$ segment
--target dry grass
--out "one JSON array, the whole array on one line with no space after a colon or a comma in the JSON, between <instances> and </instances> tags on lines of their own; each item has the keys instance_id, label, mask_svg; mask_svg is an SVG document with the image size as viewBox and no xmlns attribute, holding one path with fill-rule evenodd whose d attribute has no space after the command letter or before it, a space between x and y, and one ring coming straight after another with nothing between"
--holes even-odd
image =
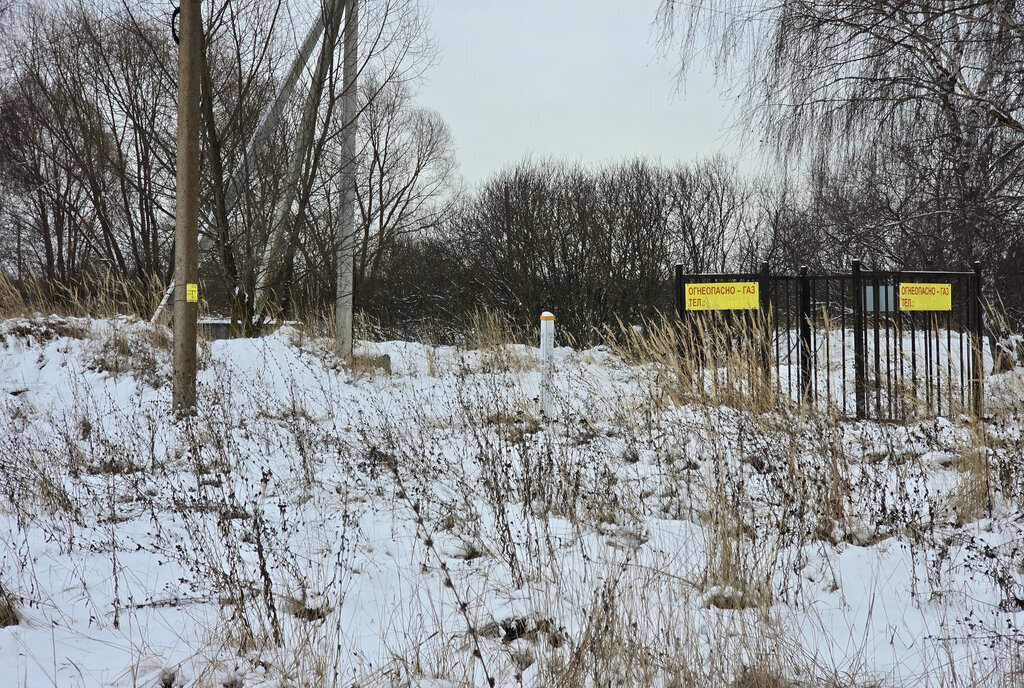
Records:
<instances>
[{"instance_id":1,"label":"dry grass","mask_svg":"<svg viewBox=\"0 0 1024 688\"><path fill-rule=\"evenodd\" d=\"M122 314L131 314L147 318L154 312L165 290L165 285L155 278L149 284L141 286L118 279L108 274L91 280L86 284L64 284L32 277L17 285L0 271L0 318L19 317L42 313L82 317L96 317L107 318Z\"/></svg>"},{"instance_id":2,"label":"dry grass","mask_svg":"<svg viewBox=\"0 0 1024 688\"><path fill-rule=\"evenodd\" d=\"M786 680L778 669L765 666L752 665L743 667L736 678L730 684L731 688L789 688L790 682Z\"/></svg>"},{"instance_id":3,"label":"dry grass","mask_svg":"<svg viewBox=\"0 0 1024 688\"><path fill-rule=\"evenodd\" d=\"M469 333L471 337L471 348L482 353L482 365L484 372L495 372L504 371L523 372L537 369L536 362L532 355L528 355L515 341L508 317L496 312L485 309L472 313L469 322Z\"/></svg>"},{"instance_id":4,"label":"dry grass","mask_svg":"<svg viewBox=\"0 0 1024 688\"><path fill-rule=\"evenodd\" d=\"M972 434L973 440L969 445L962 448L954 457L953 466L959 474L958 487L951 495L951 509L955 515L957 524L961 525L973 522L986 515L991 515L993 504L991 478L992 470L989 459L989 450L986 444L986 435L980 425L976 423Z\"/></svg>"},{"instance_id":5,"label":"dry grass","mask_svg":"<svg viewBox=\"0 0 1024 688\"><path fill-rule=\"evenodd\" d=\"M664 316L635 327L620 323L618 330L605 333L611 348L626 361L633 365L654 365L657 369L656 386L664 395L660 402L666 404L707 403L730 406L757 413L775 408L778 401L772 390L761 356L768 354L759 349L763 340L761 322L739 323L727 319L694 321L687 326L680 326L675 319Z\"/></svg>"},{"instance_id":6,"label":"dry grass","mask_svg":"<svg viewBox=\"0 0 1024 688\"><path fill-rule=\"evenodd\" d=\"M106 373L115 377L128 374L156 389L169 381L167 371L161 371L159 351L164 351L163 357L165 361L171 349L172 341L166 328L158 327L153 329L132 327L132 323L111 321L111 327L91 346L90 368L96 371Z\"/></svg>"},{"instance_id":7,"label":"dry grass","mask_svg":"<svg viewBox=\"0 0 1024 688\"><path fill-rule=\"evenodd\" d=\"M428 633L409 632L384 665L359 676L359 685L486 685L486 677L503 686L646 686L759 688L872 685L819 657L805 658L774 610L799 599L804 581L793 552L826 551L845 540L864 545L883 537L903 537L915 547L927 547L931 515L906 495L880 509L891 476L912 481L926 469L916 456L899 454L902 428L878 427L879 440L859 450L848 441L839 419L777 399L760 377L759 362L744 353L750 342L728 322L718 331L684 332L667 321L614 332L611 363L639 392L614 401L616 415L596 421L587 395L561 399L561 418L547 425L534 418L531 392L518 382L535 369L531 356L498 315L480 313L472 326L472 371L445 370L433 348L426 358L431 382L458 385L437 418L426 415L420 398L405 399L393 416L410 422L359 426L359 442L346 442L333 422L345 412L327 405L322 423L307 414L300 389L286 413L273 406L245 416L248 454L239 450L239 424L227 383L209 396L213 411L181 432L178 458L146 453L146 438L70 419L61 452L26 454L27 440L0 437L0 446L52 472L74 463L85 478L105 479L136 499L153 482L176 484L174 512L189 536L189 547L170 552L221 606L215 637L223 651L291 684L332 685L346 630L337 625L351 571L346 558L358 545L358 517L320 544L329 553L297 571L301 557L259 497L270 492L290 509L311 503L327 514L369 502L413 519L420 571L430 589ZM972 436L954 460L962 486L954 492L958 524L978 517L977 504L1011 493L1021 470L973 447L994 445L982 420L973 419ZM693 538L667 557L688 557L684 574L640 557L650 549L646 522L650 519L683 524ZM100 344L104 370L136 373L138 355L131 331L114 329ZM515 600L533 611L492 619L482 601L492 594ZM79 511L103 496L75 490L48 499ZM346 471L368 492L350 495L345 481L322 493L316 487ZM7 480L24 473L17 495L29 495L39 476L12 464ZM283 479L270 471L270 449L291 460ZM974 685L937 669L929 681L936 685ZM727 353L717 357L697 352L697 342L713 341ZM582 583L561 565L566 557L580 562ZM309 531L319 527L315 520L299 520L288 527ZM139 458L126 464L112 447L135 451ZM355 369L374 375L374 361L354 361ZM873 532L855 533L856 522L873 519ZM443 540L460 540L461 548L442 551ZM693 617L701 613L716 621L702 626ZM942 438L929 436L920 441L939 446ZM1016 446L991 446L1003 456ZM301 336L323 336L316 325Z\"/></svg>"},{"instance_id":8,"label":"dry grass","mask_svg":"<svg viewBox=\"0 0 1024 688\"><path fill-rule=\"evenodd\" d=\"M351 356L348 362L349 368L354 376L365 376L374 377L378 375L390 376L392 373L392 363L389 355L362 355L356 354Z\"/></svg>"},{"instance_id":9,"label":"dry grass","mask_svg":"<svg viewBox=\"0 0 1024 688\"><path fill-rule=\"evenodd\" d=\"M3 330L5 335L42 344L61 338L80 339L86 339L89 333L86 327L80 322L58 316L50 316L46 317L35 317L14 321L5 325Z\"/></svg>"},{"instance_id":10,"label":"dry grass","mask_svg":"<svg viewBox=\"0 0 1024 688\"><path fill-rule=\"evenodd\" d=\"M0 628L4 628L20 624L20 616L13 596L0 582Z\"/></svg>"}]
</instances>

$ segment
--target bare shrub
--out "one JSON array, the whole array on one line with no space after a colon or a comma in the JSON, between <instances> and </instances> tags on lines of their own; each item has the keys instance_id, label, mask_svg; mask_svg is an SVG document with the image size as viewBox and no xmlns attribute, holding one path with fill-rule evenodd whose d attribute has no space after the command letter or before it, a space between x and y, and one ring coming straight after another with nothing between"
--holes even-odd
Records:
<instances>
[{"instance_id":1,"label":"bare shrub","mask_svg":"<svg viewBox=\"0 0 1024 688\"><path fill-rule=\"evenodd\" d=\"M0 582L0 628L3 628L19 624L21 618L17 608L14 596L10 593L4 585Z\"/></svg>"},{"instance_id":2,"label":"bare shrub","mask_svg":"<svg viewBox=\"0 0 1024 688\"><path fill-rule=\"evenodd\" d=\"M115 378L121 375L129 375L152 388L158 388L169 382L170 376L169 360L172 341L167 328L135 320L118 318L108 321L108 325L90 345L89 365L92 370L109 374ZM197 359L202 363L204 356Z\"/></svg>"}]
</instances>

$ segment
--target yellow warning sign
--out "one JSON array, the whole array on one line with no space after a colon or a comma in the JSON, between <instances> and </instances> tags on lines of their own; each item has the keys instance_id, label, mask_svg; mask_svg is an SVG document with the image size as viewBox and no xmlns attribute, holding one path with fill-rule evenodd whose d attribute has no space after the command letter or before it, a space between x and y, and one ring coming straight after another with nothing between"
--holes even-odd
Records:
<instances>
[{"instance_id":1,"label":"yellow warning sign","mask_svg":"<svg viewBox=\"0 0 1024 688\"><path fill-rule=\"evenodd\" d=\"M759 284L755 282L722 282L720 283L704 283L686 284L684 296L686 311L749 309L759 309Z\"/></svg>"},{"instance_id":2,"label":"yellow warning sign","mask_svg":"<svg viewBox=\"0 0 1024 688\"><path fill-rule=\"evenodd\" d=\"M190 283L186 285L186 302L193 303L198 301L198 285L194 283Z\"/></svg>"},{"instance_id":3,"label":"yellow warning sign","mask_svg":"<svg viewBox=\"0 0 1024 688\"><path fill-rule=\"evenodd\" d=\"M899 309L905 311L951 311L951 284L945 283L899 283Z\"/></svg>"}]
</instances>

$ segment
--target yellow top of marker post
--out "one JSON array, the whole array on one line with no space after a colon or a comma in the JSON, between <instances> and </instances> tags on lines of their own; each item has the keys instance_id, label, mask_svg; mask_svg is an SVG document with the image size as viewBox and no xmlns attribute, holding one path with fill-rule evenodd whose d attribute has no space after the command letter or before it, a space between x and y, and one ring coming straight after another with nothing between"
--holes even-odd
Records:
<instances>
[{"instance_id":1,"label":"yellow top of marker post","mask_svg":"<svg viewBox=\"0 0 1024 688\"><path fill-rule=\"evenodd\" d=\"M552 313L548 312L543 312L540 317L540 321L554 321L555 317Z\"/></svg>"}]
</instances>

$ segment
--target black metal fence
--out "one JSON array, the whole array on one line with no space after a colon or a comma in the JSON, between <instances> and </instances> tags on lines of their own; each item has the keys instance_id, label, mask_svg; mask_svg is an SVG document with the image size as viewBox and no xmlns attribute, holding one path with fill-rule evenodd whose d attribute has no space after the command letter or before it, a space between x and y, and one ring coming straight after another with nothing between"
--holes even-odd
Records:
<instances>
[{"instance_id":1,"label":"black metal fence","mask_svg":"<svg viewBox=\"0 0 1024 688\"><path fill-rule=\"evenodd\" d=\"M849 273L811 274L803 267L797 275L772 274L765 263L759 273L687 275L676 265L676 311L691 341L705 337L720 324L732 333L736 344L778 394L845 416L897 421L924 415L954 416L963 412L983 414L983 312L981 296L982 274L978 262L970 272L899 271L865 271L857 260Z\"/></svg>"}]
</instances>

